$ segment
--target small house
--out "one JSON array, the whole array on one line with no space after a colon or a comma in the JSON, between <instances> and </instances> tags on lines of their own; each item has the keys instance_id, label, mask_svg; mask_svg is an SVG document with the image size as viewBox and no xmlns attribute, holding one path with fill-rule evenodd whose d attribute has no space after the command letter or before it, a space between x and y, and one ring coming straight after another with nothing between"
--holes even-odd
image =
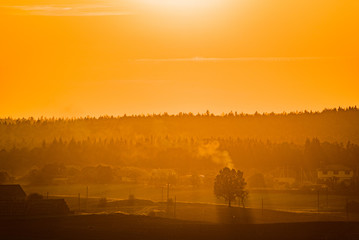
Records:
<instances>
[{"instance_id":1,"label":"small house","mask_svg":"<svg viewBox=\"0 0 359 240\"><path fill-rule=\"evenodd\" d=\"M324 168L318 169L317 174L317 176L319 181L323 181L334 180L339 183L340 182L349 181L353 179L354 175L354 170L342 165L330 165Z\"/></svg>"}]
</instances>

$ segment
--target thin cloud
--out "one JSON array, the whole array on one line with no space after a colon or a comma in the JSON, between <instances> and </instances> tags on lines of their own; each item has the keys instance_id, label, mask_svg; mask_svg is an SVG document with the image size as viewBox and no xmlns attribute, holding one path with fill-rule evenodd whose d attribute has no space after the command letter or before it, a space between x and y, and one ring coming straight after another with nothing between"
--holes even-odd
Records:
<instances>
[{"instance_id":1,"label":"thin cloud","mask_svg":"<svg viewBox=\"0 0 359 240\"><path fill-rule=\"evenodd\" d=\"M132 12L123 11L120 9L115 9L109 6L97 5L71 5L67 6L51 5L37 5L33 6L8 6L6 7L23 11L16 13L22 15L29 15L52 16L106 16L133 15Z\"/></svg>"},{"instance_id":2,"label":"thin cloud","mask_svg":"<svg viewBox=\"0 0 359 240\"><path fill-rule=\"evenodd\" d=\"M138 59L135 61L144 62L221 62L225 61L246 62L256 62L260 61L269 62L282 62L297 61L316 60L329 59L331 58L315 57L250 57L228 58L216 58L198 57L194 57L192 58L175 58L155 59L151 59L147 58L143 59Z\"/></svg>"}]
</instances>

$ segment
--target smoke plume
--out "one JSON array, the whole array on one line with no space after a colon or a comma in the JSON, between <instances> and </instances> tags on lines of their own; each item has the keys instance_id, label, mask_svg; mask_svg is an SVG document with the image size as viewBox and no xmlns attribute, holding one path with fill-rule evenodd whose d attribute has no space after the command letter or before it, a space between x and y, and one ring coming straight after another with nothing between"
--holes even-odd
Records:
<instances>
[{"instance_id":1,"label":"smoke plume","mask_svg":"<svg viewBox=\"0 0 359 240\"><path fill-rule=\"evenodd\" d=\"M231 169L234 167L232 160L228 152L223 150L219 150L220 144L218 141L213 141L206 144L204 144L200 145L198 149L198 153L200 157L207 157L211 159L214 163L222 165Z\"/></svg>"}]
</instances>

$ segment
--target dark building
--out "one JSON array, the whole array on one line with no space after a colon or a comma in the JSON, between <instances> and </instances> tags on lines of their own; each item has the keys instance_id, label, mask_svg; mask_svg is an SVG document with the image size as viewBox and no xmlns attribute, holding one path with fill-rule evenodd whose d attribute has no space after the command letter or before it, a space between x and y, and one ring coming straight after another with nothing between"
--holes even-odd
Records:
<instances>
[{"instance_id":1,"label":"dark building","mask_svg":"<svg viewBox=\"0 0 359 240\"><path fill-rule=\"evenodd\" d=\"M20 185L0 185L0 216L17 216L24 215L26 208L26 194L23 190Z\"/></svg>"},{"instance_id":2,"label":"dark building","mask_svg":"<svg viewBox=\"0 0 359 240\"><path fill-rule=\"evenodd\" d=\"M65 215L70 213L69 209L64 199L38 199L26 200L26 194L23 190L20 185L0 185L0 216L20 216L29 215L33 216L50 215Z\"/></svg>"},{"instance_id":3,"label":"dark building","mask_svg":"<svg viewBox=\"0 0 359 240\"><path fill-rule=\"evenodd\" d=\"M0 201L25 201L26 197L26 193L23 190L20 185L16 184L18 185L0 185Z\"/></svg>"},{"instance_id":4,"label":"dark building","mask_svg":"<svg viewBox=\"0 0 359 240\"><path fill-rule=\"evenodd\" d=\"M69 208L64 199L41 199L37 200L33 200L28 202L27 204L26 215L36 216L43 215L65 215L70 213L70 212Z\"/></svg>"}]
</instances>

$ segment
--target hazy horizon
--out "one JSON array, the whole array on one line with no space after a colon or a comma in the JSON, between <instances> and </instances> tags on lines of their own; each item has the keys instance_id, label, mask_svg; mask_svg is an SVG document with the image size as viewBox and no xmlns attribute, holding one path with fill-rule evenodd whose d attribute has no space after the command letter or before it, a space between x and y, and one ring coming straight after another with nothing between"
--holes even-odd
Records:
<instances>
[{"instance_id":1,"label":"hazy horizon","mask_svg":"<svg viewBox=\"0 0 359 240\"><path fill-rule=\"evenodd\" d=\"M27 115L10 116L8 115L0 116L0 119L33 119L37 120L44 119L53 119L51 118L60 119L71 119L92 118L115 117L113 118L128 117L143 117L160 116L164 116L167 114L170 116L178 116L182 114L191 114L194 116L201 115L205 115L208 113L212 116L220 117L231 114L236 114L239 116L250 116L258 114L261 115L270 115L272 114L277 115L294 114L317 113L323 113L321 112L336 110L336 111L340 110L357 109L356 105L352 106L347 106L345 107L341 106L327 107L320 109L305 109L301 110L279 111L278 112L274 111L269 112L267 111L263 111L245 112L230 110L227 112L213 112L208 109L202 112L182 112L184 111L176 112L166 111L162 112L132 113L110 114L91 115L87 114L81 115L46 115L48 114L40 115Z\"/></svg>"},{"instance_id":2,"label":"hazy horizon","mask_svg":"<svg viewBox=\"0 0 359 240\"><path fill-rule=\"evenodd\" d=\"M200 240L223 239L357 239L359 226L359 26L359 0L81 0L0 0L0 236L6 239L174 239Z\"/></svg>"},{"instance_id":3,"label":"hazy horizon","mask_svg":"<svg viewBox=\"0 0 359 240\"><path fill-rule=\"evenodd\" d=\"M3 32L0 41L0 82L0 117L37 117L44 116L67 117L157 113L204 112L208 109L217 114L233 111L249 113L260 112L289 112L359 105L359 70L359 35L357 31L359 3L355 1L293 1L289 2L262 0L255 1L243 0L171 0L167 1L157 0L80 0L75 1L63 0L50 1L46 0L5 0L0 3L0 15Z\"/></svg>"}]
</instances>

